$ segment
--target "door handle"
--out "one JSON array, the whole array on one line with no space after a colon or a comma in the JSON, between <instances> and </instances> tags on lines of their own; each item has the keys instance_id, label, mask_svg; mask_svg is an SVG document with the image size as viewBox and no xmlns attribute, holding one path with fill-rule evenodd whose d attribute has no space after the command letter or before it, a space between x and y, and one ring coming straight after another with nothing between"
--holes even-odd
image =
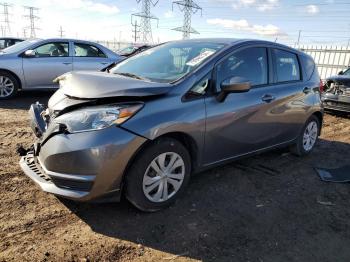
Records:
<instances>
[{"instance_id":1,"label":"door handle","mask_svg":"<svg viewBox=\"0 0 350 262\"><path fill-rule=\"evenodd\" d=\"M108 64L108 62L101 62L102 65L104 65Z\"/></svg>"},{"instance_id":2,"label":"door handle","mask_svg":"<svg viewBox=\"0 0 350 262\"><path fill-rule=\"evenodd\" d=\"M263 101L267 103L269 103L274 100L276 99L273 95L269 94L265 94L261 99Z\"/></svg>"},{"instance_id":3,"label":"door handle","mask_svg":"<svg viewBox=\"0 0 350 262\"><path fill-rule=\"evenodd\" d=\"M72 64L72 62L63 62L63 64L68 65Z\"/></svg>"},{"instance_id":4,"label":"door handle","mask_svg":"<svg viewBox=\"0 0 350 262\"><path fill-rule=\"evenodd\" d=\"M311 88L307 87L304 87L303 92L304 93L306 94L311 92Z\"/></svg>"}]
</instances>

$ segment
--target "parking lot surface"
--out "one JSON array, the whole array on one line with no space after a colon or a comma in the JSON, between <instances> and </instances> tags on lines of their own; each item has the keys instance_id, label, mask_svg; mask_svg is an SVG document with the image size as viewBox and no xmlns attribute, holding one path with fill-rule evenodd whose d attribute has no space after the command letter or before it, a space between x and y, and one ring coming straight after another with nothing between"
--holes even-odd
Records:
<instances>
[{"instance_id":1,"label":"parking lot surface","mask_svg":"<svg viewBox=\"0 0 350 262\"><path fill-rule=\"evenodd\" d=\"M27 92L10 101L0 101L0 261L55 261L59 260L80 261L290 261L348 261L350 254L350 184L325 183L320 181L313 167L339 167L350 163L350 118L345 115L334 115L326 114L321 138L312 154L303 158L294 157L286 150L277 150L237 161L199 174L193 177L184 195L171 208L155 213L147 214L138 211L124 200L120 203L98 204L81 204L61 199L41 191L19 168L16 148L20 143L28 147L35 140L27 121L27 110L33 101L46 102L52 93Z\"/></svg>"}]
</instances>

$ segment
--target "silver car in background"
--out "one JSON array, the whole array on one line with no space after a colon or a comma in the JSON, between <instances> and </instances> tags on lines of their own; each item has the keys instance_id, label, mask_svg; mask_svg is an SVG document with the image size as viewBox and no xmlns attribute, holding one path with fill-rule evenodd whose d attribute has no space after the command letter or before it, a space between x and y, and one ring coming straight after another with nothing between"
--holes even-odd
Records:
<instances>
[{"instance_id":1,"label":"silver car in background","mask_svg":"<svg viewBox=\"0 0 350 262\"><path fill-rule=\"evenodd\" d=\"M60 39L48 39L44 40L36 39L24 41L15 45L5 49L0 52L0 99L6 99L14 96L19 90L44 89L58 88L58 84L52 83L55 78L67 72L79 70L87 70L98 71L115 62L119 61L121 57L104 46L92 42L79 40L58 38Z\"/></svg>"}]
</instances>

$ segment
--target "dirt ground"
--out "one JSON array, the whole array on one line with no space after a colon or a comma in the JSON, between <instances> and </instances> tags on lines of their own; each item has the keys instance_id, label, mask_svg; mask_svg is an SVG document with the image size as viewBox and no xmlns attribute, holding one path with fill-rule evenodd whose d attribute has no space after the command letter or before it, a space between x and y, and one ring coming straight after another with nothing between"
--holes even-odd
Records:
<instances>
[{"instance_id":1,"label":"dirt ground","mask_svg":"<svg viewBox=\"0 0 350 262\"><path fill-rule=\"evenodd\" d=\"M278 150L242 160L205 172L193 177L185 194L171 208L157 213L147 214L138 211L124 200L120 203L106 204L80 204L64 200L43 192L23 174L18 165L19 158L15 151L17 144L30 145L34 139L27 121L27 108L34 101L46 102L51 93L26 93L8 102L0 101L0 261L198 261L350 261L350 184L325 183L320 180L313 169L315 167L339 167L350 163L350 118L345 116L326 115L321 139L312 154L304 158L295 157L284 150Z\"/></svg>"}]
</instances>

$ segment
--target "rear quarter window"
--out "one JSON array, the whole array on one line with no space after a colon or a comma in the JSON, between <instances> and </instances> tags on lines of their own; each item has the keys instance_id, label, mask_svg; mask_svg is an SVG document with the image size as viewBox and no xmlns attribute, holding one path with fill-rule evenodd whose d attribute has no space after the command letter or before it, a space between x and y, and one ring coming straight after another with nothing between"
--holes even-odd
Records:
<instances>
[{"instance_id":1,"label":"rear quarter window","mask_svg":"<svg viewBox=\"0 0 350 262\"><path fill-rule=\"evenodd\" d=\"M313 59L312 58L305 55L303 55L299 57L301 57L302 65L304 69L305 73L305 78L306 80L310 80L315 70L315 64Z\"/></svg>"}]
</instances>

